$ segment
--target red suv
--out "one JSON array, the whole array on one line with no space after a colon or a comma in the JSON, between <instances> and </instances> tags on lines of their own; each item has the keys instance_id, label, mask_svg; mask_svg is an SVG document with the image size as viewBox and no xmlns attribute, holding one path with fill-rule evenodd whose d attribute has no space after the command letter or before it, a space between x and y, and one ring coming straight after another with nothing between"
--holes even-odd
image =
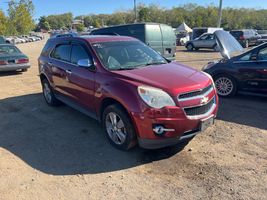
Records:
<instances>
[{"instance_id":1,"label":"red suv","mask_svg":"<svg viewBox=\"0 0 267 200\"><path fill-rule=\"evenodd\" d=\"M141 147L151 149L174 145L185 139L191 138L214 123L218 107L218 99L212 78L207 74L175 62L168 61L155 51L140 41L131 37L113 36L87 36L83 37L53 38L48 40L39 58L39 68L44 97L47 103L52 106L57 106L62 102L96 119L102 123L108 137L112 144L121 149L126 150L138 143Z\"/></svg>"}]
</instances>

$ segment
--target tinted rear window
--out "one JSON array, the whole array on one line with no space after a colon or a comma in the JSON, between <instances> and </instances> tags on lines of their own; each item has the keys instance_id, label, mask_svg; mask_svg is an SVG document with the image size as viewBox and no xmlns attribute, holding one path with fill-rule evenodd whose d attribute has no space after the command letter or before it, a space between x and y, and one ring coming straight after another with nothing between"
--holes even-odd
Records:
<instances>
[{"instance_id":1,"label":"tinted rear window","mask_svg":"<svg viewBox=\"0 0 267 200\"><path fill-rule=\"evenodd\" d=\"M243 35L243 32L241 31L230 31L230 34L234 36L236 38L237 38Z\"/></svg>"}]
</instances>

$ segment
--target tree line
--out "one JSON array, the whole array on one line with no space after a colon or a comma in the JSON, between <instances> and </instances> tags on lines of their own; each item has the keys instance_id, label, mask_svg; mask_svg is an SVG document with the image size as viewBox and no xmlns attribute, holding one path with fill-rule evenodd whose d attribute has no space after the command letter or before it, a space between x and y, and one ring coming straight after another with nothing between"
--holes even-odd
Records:
<instances>
[{"instance_id":1,"label":"tree line","mask_svg":"<svg viewBox=\"0 0 267 200\"><path fill-rule=\"evenodd\" d=\"M35 25L33 18L34 12L34 6L31 0L18 0L20 1L15 0L11 0L8 2L8 6L7 15L1 10L0 11L0 35L17 35L28 34L29 32L30 31L34 29Z\"/></svg>"},{"instance_id":2,"label":"tree line","mask_svg":"<svg viewBox=\"0 0 267 200\"><path fill-rule=\"evenodd\" d=\"M41 16L36 26L33 19L34 11L34 6L31 0L10 0L8 3L8 8L7 15L0 9L0 35L11 35L26 34L33 29L40 30L63 29L71 29L73 19L78 19L83 20L83 24L76 26L79 32L85 27L93 26L93 27L98 28L104 26L133 23L135 20L135 15L133 10L124 10L115 12L112 14L91 14L74 17L72 13L66 13L58 15ZM215 5L203 6L195 4L186 4L168 9L155 5L151 5L139 4L138 9L138 22L154 22L167 24L173 27L178 27L183 22L187 23L190 27L214 27L217 25L218 15L218 9ZM246 28L261 29L267 29L267 9L232 8L224 8L223 10L222 27L227 30Z\"/></svg>"},{"instance_id":3,"label":"tree line","mask_svg":"<svg viewBox=\"0 0 267 200\"><path fill-rule=\"evenodd\" d=\"M178 27L183 22L187 23L191 27L216 27L218 18L218 9L215 5L203 6L195 4L187 4L169 9L164 8L156 5L148 5L140 4L138 7L138 22L154 22L167 24L173 27ZM226 30L250 28L261 30L262 29L267 29L267 9L232 8L224 8L223 10L222 27ZM80 19L84 21L84 26L87 27L92 26L96 28L113 25L133 23L135 20L135 15L133 10L126 10L124 11L118 11L112 14L99 14L97 15L93 14L77 16L73 19ZM43 22L45 22L49 28L54 29L69 28L72 20L72 14L70 13L59 15L52 15L40 18L41 25L44 29Z\"/></svg>"}]
</instances>

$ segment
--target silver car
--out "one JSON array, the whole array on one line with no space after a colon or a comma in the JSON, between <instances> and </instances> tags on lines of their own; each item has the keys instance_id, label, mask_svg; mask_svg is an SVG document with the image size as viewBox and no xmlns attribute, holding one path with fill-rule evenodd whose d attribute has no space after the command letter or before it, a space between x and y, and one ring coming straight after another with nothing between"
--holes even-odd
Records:
<instances>
[{"instance_id":1,"label":"silver car","mask_svg":"<svg viewBox=\"0 0 267 200\"><path fill-rule=\"evenodd\" d=\"M191 51L195 50L199 50L200 48L213 49L216 51L218 51L219 50L217 45L216 40L214 36L214 34L208 33L204 33L199 37L193 40L188 41L185 46L187 49L187 50Z\"/></svg>"}]
</instances>

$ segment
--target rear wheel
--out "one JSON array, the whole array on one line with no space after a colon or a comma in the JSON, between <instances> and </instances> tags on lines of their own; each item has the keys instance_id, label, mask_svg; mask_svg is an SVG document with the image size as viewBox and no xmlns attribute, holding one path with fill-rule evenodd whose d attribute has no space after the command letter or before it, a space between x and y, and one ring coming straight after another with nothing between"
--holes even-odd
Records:
<instances>
[{"instance_id":1,"label":"rear wheel","mask_svg":"<svg viewBox=\"0 0 267 200\"><path fill-rule=\"evenodd\" d=\"M136 142L136 136L134 128L128 115L121 106L114 104L115 105L108 106L105 110L103 114L102 120L103 126L106 132L108 138L112 145L119 149L123 150L127 150L135 146Z\"/></svg>"},{"instance_id":2,"label":"rear wheel","mask_svg":"<svg viewBox=\"0 0 267 200\"><path fill-rule=\"evenodd\" d=\"M42 82L43 95L47 104L51 106L58 106L62 103L55 97L52 87L51 88L50 84L47 79L44 79L40 82Z\"/></svg>"},{"instance_id":3,"label":"rear wheel","mask_svg":"<svg viewBox=\"0 0 267 200\"><path fill-rule=\"evenodd\" d=\"M194 47L191 43L186 46L186 47L188 51L193 51L194 49Z\"/></svg>"},{"instance_id":4,"label":"rear wheel","mask_svg":"<svg viewBox=\"0 0 267 200\"><path fill-rule=\"evenodd\" d=\"M235 80L231 77L227 75L220 75L216 77L215 77L214 81L217 91L218 95L222 97L230 97L235 95L237 90L236 84Z\"/></svg>"}]
</instances>

